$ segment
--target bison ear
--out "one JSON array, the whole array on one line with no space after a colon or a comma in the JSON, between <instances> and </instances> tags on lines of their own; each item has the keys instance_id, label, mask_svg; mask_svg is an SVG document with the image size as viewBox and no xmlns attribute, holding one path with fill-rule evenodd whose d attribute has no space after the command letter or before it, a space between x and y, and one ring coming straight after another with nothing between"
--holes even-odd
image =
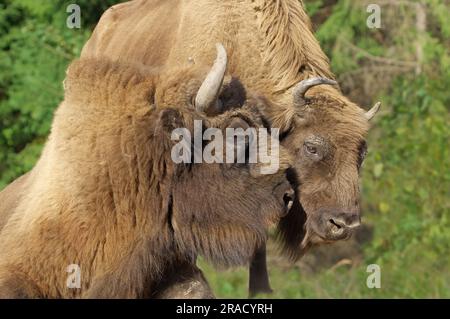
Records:
<instances>
[{"instance_id":1,"label":"bison ear","mask_svg":"<svg viewBox=\"0 0 450 319\"><path fill-rule=\"evenodd\" d=\"M163 132L171 134L173 130L177 128L181 128L184 126L183 123L182 116L178 110L171 108L164 108L160 113L158 121L158 129L161 129Z\"/></svg>"},{"instance_id":2,"label":"bison ear","mask_svg":"<svg viewBox=\"0 0 450 319\"><path fill-rule=\"evenodd\" d=\"M160 111L154 133L162 148L162 152L169 152L172 162L176 164L187 163L192 163L192 136L191 131L187 128L181 111L173 108L165 108ZM178 165L177 170L183 170L183 165Z\"/></svg>"}]
</instances>

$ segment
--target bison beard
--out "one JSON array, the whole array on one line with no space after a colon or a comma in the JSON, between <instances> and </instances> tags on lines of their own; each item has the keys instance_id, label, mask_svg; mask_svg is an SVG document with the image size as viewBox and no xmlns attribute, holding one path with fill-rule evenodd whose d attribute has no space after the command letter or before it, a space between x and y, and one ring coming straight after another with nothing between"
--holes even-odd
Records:
<instances>
[{"instance_id":1,"label":"bison beard","mask_svg":"<svg viewBox=\"0 0 450 319\"><path fill-rule=\"evenodd\" d=\"M199 72L187 69L163 75L155 75L146 68L88 59L74 62L69 69L65 83L65 99L56 112L51 134L40 159L28 177L29 193L20 200L0 235L0 297L51 298L70 297L113 298L169 297L175 294L164 290L176 287L184 288L195 280L202 288L197 296L210 297L205 279L195 265L195 258L199 253L217 265L229 266L247 264L257 247L265 241L267 227L277 221L286 208L278 193L280 187L291 189L284 173L289 166L289 156L280 148L280 170L274 175L258 175L259 164L197 164L190 165L174 164L170 157L172 129L182 126L192 131L194 120L203 120L206 127L226 128L232 119L240 118L247 125L255 127L261 125L261 119L254 111L258 100L250 100L245 108L208 119L189 105L201 82ZM67 274L64 270L70 263L81 266L81 289L69 289L66 284Z\"/></svg>"}]
</instances>

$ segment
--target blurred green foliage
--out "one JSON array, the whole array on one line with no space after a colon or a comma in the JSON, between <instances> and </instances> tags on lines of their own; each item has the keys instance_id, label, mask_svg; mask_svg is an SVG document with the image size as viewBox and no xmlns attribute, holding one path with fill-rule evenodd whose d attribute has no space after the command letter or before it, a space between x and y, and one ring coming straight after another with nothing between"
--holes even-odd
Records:
<instances>
[{"instance_id":1,"label":"blurred green foliage","mask_svg":"<svg viewBox=\"0 0 450 319\"><path fill-rule=\"evenodd\" d=\"M331 59L332 67L347 93L358 92L357 101L383 101L382 109L369 136L369 154L364 165L362 182L364 222L374 226L374 239L364 245L364 259L352 267L331 268L305 275L296 268L270 267L271 278L276 297L284 298L317 297L334 298L360 297L450 297L450 156L449 152L450 132L449 128L450 86L450 23L448 19L448 5L439 0L425 0L420 2L426 13L425 31L416 30L417 9L415 0L405 4L386 4L382 6L382 29L370 29L365 25L368 14L362 1L319 1L305 1L308 13L321 24L316 26L316 34L323 48ZM2 0L0 7L0 190L16 177L33 168L48 134L54 110L62 99L62 83L67 65L77 56L103 11L118 0L77 0L82 12L82 29L70 29L66 27L66 8L72 1ZM219 297L246 297L247 278L246 269L220 272L201 262L214 290ZM368 289L366 285L366 266L372 263L380 264L382 273L382 289ZM362 90L353 76L358 74L366 81L372 80L379 85L368 85L371 90Z\"/></svg>"},{"instance_id":2,"label":"blurred green foliage","mask_svg":"<svg viewBox=\"0 0 450 319\"><path fill-rule=\"evenodd\" d=\"M66 28L66 6L74 1L3 0L0 4L0 164L0 189L17 177L32 168L39 155L50 128L53 111L62 99L63 94L62 83L67 65L77 56L103 11L117 1L88 0L78 1L82 12L82 26L79 30Z\"/></svg>"}]
</instances>

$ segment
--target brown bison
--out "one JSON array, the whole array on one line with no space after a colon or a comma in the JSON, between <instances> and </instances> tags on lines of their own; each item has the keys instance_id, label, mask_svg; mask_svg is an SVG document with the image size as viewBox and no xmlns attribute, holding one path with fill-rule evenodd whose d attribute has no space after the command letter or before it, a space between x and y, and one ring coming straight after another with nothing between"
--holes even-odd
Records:
<instances>
[{"instance_id":1,"label":"brown bison","mask_svg":"<svg viewBox=\"0 0 450 319\"><path fill-rule=\"evenodd\" d=\"M313 34L310 21L300 0L213 1L209 0L182 1L174 0L136 0L114 6L105 12L82 52L83 57L105 56L114 60L139 62L148 65L158 65L168 69L193 64L201 65L210 63L214 55L214 42L223 42L229 55L228 71L231 76L224 84L224 89L235 93L221 94L220 101L209 108L209 114L216 114L237 101L242 104L245 100L245 91L242 86L265 96L270 102L266 108L261 110L271 127L280 128L282 143L295 158L296 178L301 186L297 190L299 199L290 212L280 223L280 236L289 255L297 259L312 245L348 238L360 223L358 178L360 167L366 152L365 138L368 128L368 122L378 110L379 104L366 112L343 96L333 79L328 60ZM269 290L264 262L264 248L257 255L252 266L250 282L251 291ZM154 43L158 43L158 50L154 50Z\"/></svg>"},{"instance_id":2,"label":"brown bison","mask_svg":"<svg viewBox=\"0 0 450 319\"><path fill-rule=\"evenodd\" d=\"M223 130L228 127L242 128L263 126L263 119L257 114L264 100L251 97L242 108L211 118L205 116L200 101L210 104L209 98L215 97L223 77L217 77L217 72L226 72L217 62L201 86L199 68L186 68L171 72L157 73L145 67L93 59L82 59L69 66L65 83L65 97L55 114L51 133L39 161L30 173L10 186L17 189L23 186L22 194L13 201L8 187L0 196L6 199L10 215L0 234L0 297L51 298L85 297L90 298L130 298L175 296L170 289L178 285L195 291L189 296L211 297L201 272L194 265L198 254L217 265L228 266L247 264L255 249L265 241L267 228L286 214L294 191L285 176L290 164L288 153L280 148L279 170L272 174L262 174L263 163L201 164L174 163L170 154L175 143L171 134L175 128L186 128L193 133L195 120L202 120L203 129L214 127ZM80 272L80 288L67 288L67 265L78 265ZM201 294L196 294L195 285L202 286ZM185 287L184 278L190 279Z\"/></svg>"}]
</instances>

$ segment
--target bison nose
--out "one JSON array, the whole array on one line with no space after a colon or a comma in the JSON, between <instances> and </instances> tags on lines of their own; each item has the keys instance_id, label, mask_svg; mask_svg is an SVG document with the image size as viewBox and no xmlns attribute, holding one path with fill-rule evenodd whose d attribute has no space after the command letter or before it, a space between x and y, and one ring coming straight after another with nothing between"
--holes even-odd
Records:
<instances>
[{"instance_id":1,"label":"bison nose","mask_svg":"<svg viewBox=\"0 0 450 319\"><path fill-rule=\"evenodd\" d=\"M335 216L330 216L327 222L329 230L333 236L338 237L345 237L349 236L354 229L360 226L361 222L359 214L355 213L341 213Z\"/></svg>"},{"instance_id":2,"label":"bison nose","mask_svg":"<svg viewBox=\"0 0 450 319\"><path fill-rule=\"evenodd\" d=\"M338 230L341 229L351 229L356 228L360 226L361 222L359 214L355 213L342 213L337 216L332 216L328 221L329 224Z\"/></svg>"}]
</instances>

